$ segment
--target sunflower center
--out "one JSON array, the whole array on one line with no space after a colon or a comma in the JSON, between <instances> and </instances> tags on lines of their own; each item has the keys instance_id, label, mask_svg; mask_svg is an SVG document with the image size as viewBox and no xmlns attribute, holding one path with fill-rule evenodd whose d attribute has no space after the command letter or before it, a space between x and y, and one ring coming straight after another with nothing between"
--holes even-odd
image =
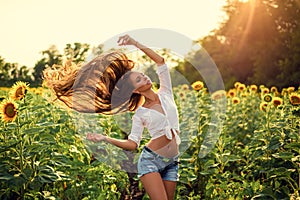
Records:
<instances>
[{"instance_id":1,"label":"sunflower center","mask_svg":"<svg viewBox=\"0 0 300 200\"><path fill-rule=\"evenodd\" d=\"M291 99L293 103L300 103L300 98L296 96L292 96L292 98Z\"/></svg>"},{"instance_id":2,"label":"sunflower center","mask_svg":"<svg viewBox=\"0 0 300 200\"><path fill-rule=\"evenodd\" d=\"M274 100L274 102L273 102L275 106L277 106L281 105L281 102L278 100Z\"/></svg>"},{"instance_id":3,"label":"sunflower center","mask_svg":"<svg viewBox=\"0 0 300 200\"><path fill-rule=\"evenodd\" d=\"M272 101L271 100L271 99L268 95L266 98L265 96L265 101L268 102Z\"/></svg>"},{"instance_id":4,"label":"sunflower center","mask_svg":"<svg viewBox=\"0 0 300 200\"><path fill-rule=\"evenodd\" d=\"M17 98L19 97L23 97L24 95L23 89L24 88L20 87L16 90L15 94Z\"/></svg>"},{"instance_id":5,"label":"sunflower center","mask_svg":"<svg viewBox=\"0 0 300 200\"><path fill-rule=\"evenodd\" d=\"M5 115L11 118L15 116L16 115L16 111L14 105L12 104L8 104L5 108Z\"/></svg>"}]
</instances>

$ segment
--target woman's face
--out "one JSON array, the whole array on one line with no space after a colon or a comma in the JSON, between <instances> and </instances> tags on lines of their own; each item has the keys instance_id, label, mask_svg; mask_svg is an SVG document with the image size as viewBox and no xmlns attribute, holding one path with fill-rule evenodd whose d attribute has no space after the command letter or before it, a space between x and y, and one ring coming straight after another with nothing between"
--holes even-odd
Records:
<instances>
[{"instance_id":1,"label":"woman's face","mask_svg":"<svg viewBox=\"0 0 300 200\"><path fill-rule=\"evenodd\" d=\"M134 87L136 91L141 92L151 89L152 85L152 82L150 78L146 75L142 73L138 72L132 72L130 75L130 80Z\"/></svg>"}]
</instances>

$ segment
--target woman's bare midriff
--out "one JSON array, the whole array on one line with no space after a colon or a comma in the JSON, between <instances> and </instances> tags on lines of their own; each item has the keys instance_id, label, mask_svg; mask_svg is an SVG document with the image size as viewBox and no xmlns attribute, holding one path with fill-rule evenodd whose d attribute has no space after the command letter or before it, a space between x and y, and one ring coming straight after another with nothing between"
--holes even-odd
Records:
<instances>
[{"instance_id":1,"label":"woman's bare midriff","mask_svg":"<svg viewBox=\"0 0 300 200\"><path fill-rule=\"evenodd\" d=\"M178 134L179 133L174 133L172 129L172 140L170 140L165 136L167 135L163 135L155 139L150 140L150 141L146 146L156 153L162 156L167 157L172 157L177 156L179 152L178 150L178 146L176 142L176 139L174 134ZM155 110L163 114L164 115L165 114L162 107L160 102L158 98L158 102L152 102L151 104L145 105L143 106L146 107L146 108Z\"/></svg>"},{"instance_id":2,"label":"woman's bare midriff","mask_svg":"<svg viewBox=\"0 0 300 200\"><path fill-rule=\"evenodd\" d=\"M179 152L177 142L176 144L176 139L174 134L178 134L172 132L172 140L169 140L165 135L161 136L158 138L150 140L148 144L146 146L156 153L164 157L172 157L177 156Z\"/></svg>"}]
</instances>

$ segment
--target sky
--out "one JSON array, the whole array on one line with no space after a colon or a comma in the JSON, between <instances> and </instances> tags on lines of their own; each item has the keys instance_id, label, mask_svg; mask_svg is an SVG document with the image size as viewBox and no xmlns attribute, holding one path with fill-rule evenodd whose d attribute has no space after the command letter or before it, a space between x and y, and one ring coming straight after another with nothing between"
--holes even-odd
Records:
<instances>
[{"instance_id":1,"label":"sky","mask_svg":"<svg viewBox=\"0 0 300 200\"><path fill-rule=\"evenodd\" d=\"M61 53L66 44L76 42L89 44L93 47L102 43L113 36L136 29L151 28L166 29L180 33L193 40L195 40L207 35L221 23L225 15L222 10L225 0L188 0L184 1L170 0L153 0L149 1L141 0L64 0L0 0L0 56L5 59L5 62L16 63L29 67L33 67L36 62L42 58L41 51L47 50L52 45L57 46Z\"/></svg>"}]
</instances>

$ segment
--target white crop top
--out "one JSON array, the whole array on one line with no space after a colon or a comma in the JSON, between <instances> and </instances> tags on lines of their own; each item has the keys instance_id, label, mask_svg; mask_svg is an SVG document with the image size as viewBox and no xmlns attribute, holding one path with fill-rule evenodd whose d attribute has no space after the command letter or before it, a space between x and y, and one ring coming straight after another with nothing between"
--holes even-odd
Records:
<instances>
[{"instance_id":1,"label":"white crop top","mask_svg":"<svg viewBox=\"0 0 300 200\"><path fill-rule=\"evenodd\" d=\"M133 141L139 146L144 128L147 128L149 132L152 139L155 139L165 134L170 141L172 138L172 128L178 145L180 143L180 139L177 133L179 133L179 123L177 107L174 100L173 96L171 80L169 70L166 64L165 64L158 67L156 71L158 75L160 83L160 87L157 93L160 100L161 104L164 114L156 110L140 106L136 111L132 119L132 125L131 132L128 138Z\"/></svg>"}]
</instances>

